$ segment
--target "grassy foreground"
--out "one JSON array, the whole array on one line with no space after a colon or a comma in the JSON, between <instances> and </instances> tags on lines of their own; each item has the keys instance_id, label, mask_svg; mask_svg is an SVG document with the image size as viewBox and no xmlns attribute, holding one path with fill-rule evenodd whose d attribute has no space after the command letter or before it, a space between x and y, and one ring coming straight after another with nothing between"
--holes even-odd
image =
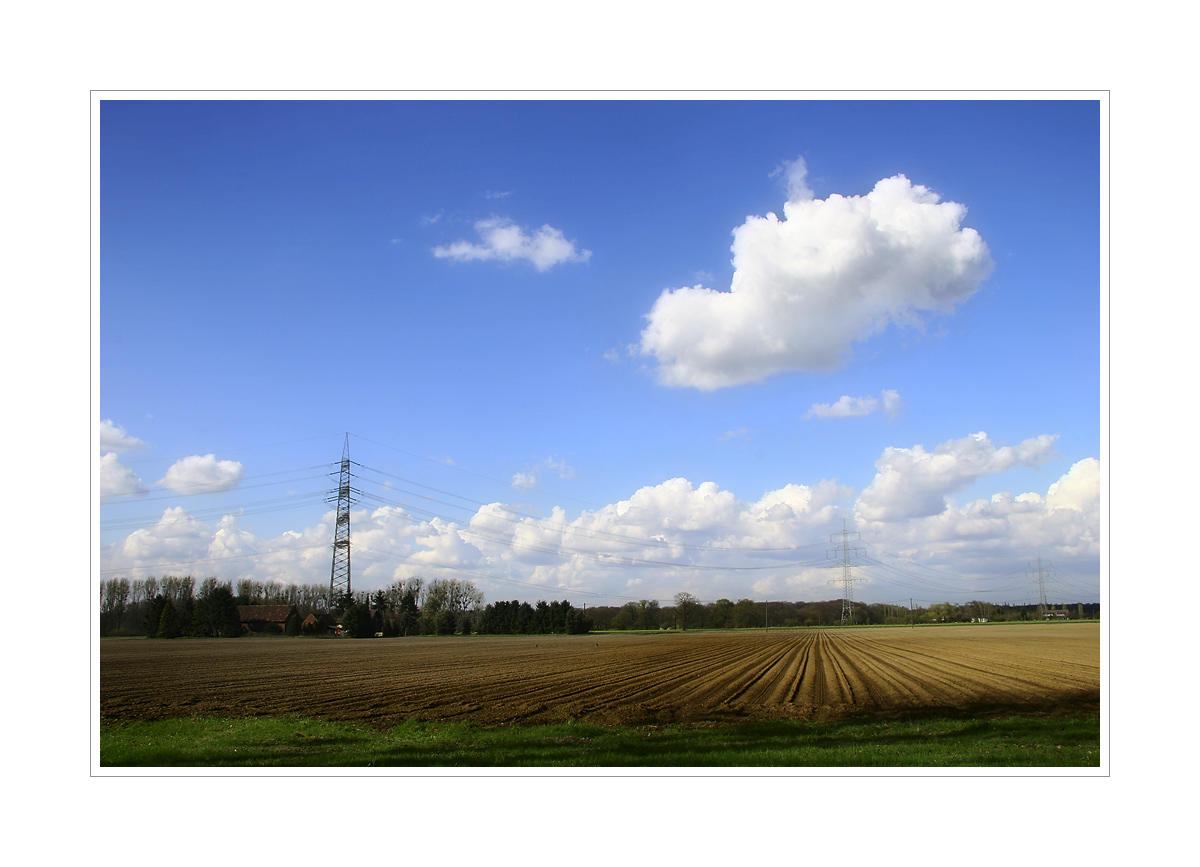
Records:
<instances>
[{"instance_id":1,"label":"grassy foreground","mask_svg":"<svg viewBox=\"0 0 1200 867\"><path fill-rule=\"evenodd\" d=\"M1015 715L981 719L938 717L894 721L858 720L824 723L783 721L714 725L643 727L607 727L578 723L486 729L467 723L410 721L385 732L360 724L330 722L297 717L233 719L177 719L153 722L102 721L100 736L101 766L180 767L845 767L871 768L896 767L1100 767L1100 715L1079 712L1059 715Z\"/></svg>"}]
</instances>

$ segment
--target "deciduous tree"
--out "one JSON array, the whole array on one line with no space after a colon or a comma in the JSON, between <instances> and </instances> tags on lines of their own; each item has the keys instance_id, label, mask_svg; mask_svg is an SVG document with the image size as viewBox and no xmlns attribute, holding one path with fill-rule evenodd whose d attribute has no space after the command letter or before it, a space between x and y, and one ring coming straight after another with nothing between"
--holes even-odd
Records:
<instances>
[{"instance_id":1,"label":"deciduous tree","mask_svg":"<svg viewBox=\"0 0 1200 867\"><path fill-rule=\"evenodd\" d=\"M701 608L700 601L696 596L688 592L678 592L674 598L676 617L680 629L685 630L694 623Z\"/></svg>"}]
</instances>

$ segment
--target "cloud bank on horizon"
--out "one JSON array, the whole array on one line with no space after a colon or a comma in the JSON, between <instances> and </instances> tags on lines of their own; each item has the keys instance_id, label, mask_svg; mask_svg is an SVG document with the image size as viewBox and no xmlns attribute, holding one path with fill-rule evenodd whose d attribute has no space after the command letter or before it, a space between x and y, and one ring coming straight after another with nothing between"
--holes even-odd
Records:
<instances>
[{"instance_id":1,"label":"cloud bank on horizon","mask_svg":"<svg viewBox=\"0 0 1200 867\"><path fill-rule=\"evenodd\" d=\"M899 175L879 181L868 195L815 198L806 183L806 164L799 158L788 166L788 196L783 215L751 216L733 231L733 276L729 291L718 291L701 285L665 290L654 303L641 336L640 353L656 359L658 380L665 385L711 390L755 382L784 371L825 371L841 365L855 344L890 324L919 325L925 312L948 312L973 293L994 269L989 249L976 230L961 226L967 208L954 202L941 202L938 194Z\"/></svg>"},{"instance_id":2,"label":"cloud bank on horizon","mask_svg":"<svg viewBox=\"0 0 1200 867\"><path fill-rule=\"evenodd\" d=\"M373 589L412 576L470 578L492 599L536 593L549 598L569 592L611 599L669 598L683 588L708 601L753 592L801 598L827 597L831 589L826 549L831 535L847 522L869 532L876 548L963 572L961 588L979 588L965 575L1024 558L1030 549L1071 558L1099 557L1101 468L1095 458L1080 460L1042 492L1002 492L956 504L953 496L972 482L1019 464L1037 466L1053 452L1055 436L1043 435L999 447L983 431L933 446L887 447L877 461L875 478L861 492L831 479L789 484L749 501L711 481L697 484L679 477L637 489L627 499L571 516L560 506L541 517L505 501L482 504L467 518L425 514L400 504L355 509L352 514L355 587ZM233 513L208 524L180 506L169 506L157 521L102 549L105 567L133 577L169 574L171 564L201 563L204 574L231 581L246 577L275 582L320 584L328 579L328 549L335 513L328 510L318 523L274 537L259 538ZM241 473L209 455L174 463L173 491L226 484ZM896 591L884 582L865 595ZM543 466L570 471L552 457Z\"/></svg>"}]
</instances>

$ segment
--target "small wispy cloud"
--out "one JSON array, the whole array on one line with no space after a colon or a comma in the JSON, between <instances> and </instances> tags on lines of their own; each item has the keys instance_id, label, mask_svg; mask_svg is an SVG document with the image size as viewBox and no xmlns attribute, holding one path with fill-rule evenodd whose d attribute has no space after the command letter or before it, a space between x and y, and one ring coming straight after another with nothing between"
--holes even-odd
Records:
<instances>
[{"instance_id":1,"label":"small wispy cloud","mask_svg":"<svg viewBox=\"0 0 1200 867\"><path fill-rule=\"evenodd\" d=\"M549 457L543 464L546 468L556 472L561 479L573 479L578 477L577 472L563 460L553 457Z\"/></svg>"},{"instance_id":2,"label":"small wispy cloud","mask_svg":"<svg viewBox=\"0 0 1200 867\"><path fill-rule=\"evenodd\" d=\"M511 483L512 487L524 489L534 489L537 484L537 475L544 471L554 472L561 479L568 480L578 478L576 470L559 457L551 456L532 467L528 467L526 471L515 473L512 477Z\"/></svg>"},{"instance_id":3,"label":"small wispy cloud","mask_svg":"<svg viewBox=\"0 0 1200 867\"><path fill-rule=\"evenodd\" d=\"M638 357L640 353L640 347L636 344L619 344L618 346L610 348L603 353L603 359L611 363L618 363L627 358L634 358Z\"/></svg>"},{"instance_id":4,"label":"small wispy cloud","mask_svg":"<svg viewBox=\"0 0 1200 867\"><path fill-rule=\"evenodd\" d=\"M484 192L485 199L486 198L494 200L504 198L512 194L513 191L498 191L488 190Z\"/></svg>"},{"instance_id":5,"label":"small wispy cloud","mask_svg":"<svg viewBox=\"0 0 1200 867\"><path fill-rule=\"evenodd\" d=\"M432 253L437 257L460 261L481 260L497 260L507 262L519 260L529 261L538 271L545 271L557 264L568 262L585 262L590 258L591 250L576 248L575 242L567 240L560 230L547 225L530 232L506 218L492 217L475 223L475 229L483 241L477 244L462 240L434 248Z\"/></svg>"},{"instance_id":6,"label":"small wispy cloud","mask_svg":"<svg viewBox=\"0 0 1200 867\"><path fill-rule=\"evenodd\" d=\"M879 396L855 397L845 395L832 404L813 404L806 417L810 418L814 417L824 419L862 416L881 411L894 418L899 412L902 406L902 400L896 390L884 390Z\"/></svg>"},{"instance_id":7,"label":"small wispy cloud","mask_svg":"<svg viewBox=\"0 0 1200 867\"><path fill-rule=\"evenodd\" d=\"M813 199L813 192L807 182L807 166L803 157L798 157L794 160L785 160L770 173L768 177L784 176L786 182L788 201L807 201Z\"/></svg>"},{"instance_id":8,"label":"small wispy cloud","mask_svg":"<svg viewBox=\"0 0 1200 867\"><path fill-rule=\"evenodd\" d=\"M719 441L724 442L739 438L749 440L752 434L757 431L743 427L736 430L727 431L719 437Z\"/></svg>"}]
</instances>

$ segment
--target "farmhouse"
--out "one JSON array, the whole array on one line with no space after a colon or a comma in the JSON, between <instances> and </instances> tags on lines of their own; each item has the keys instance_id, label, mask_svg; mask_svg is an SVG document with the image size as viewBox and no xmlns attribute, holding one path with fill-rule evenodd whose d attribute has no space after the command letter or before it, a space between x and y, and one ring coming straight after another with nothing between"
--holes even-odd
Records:
<instances>
[{"instance_id":1,"label":"farmhouse","mask_svg":"<svg viewBox=\"0 0 1200 867\"><path fill-rule=\"evenodd\" d=\"M298 616L297 608L293 605L238 605L237 610L243 632L282 632L289 617L294 614Z\"/></svg>"},{"instance_id":2,"label":"farmhouse","mask_svg":"<svg viewBox=\"0 0 1200 867\"><path fill-rule=\"evenodd\" d=\"M322 633L332 635L340 634L340 626L334 618L328 614L324 614L318 617L316 614L310 614L301 624L301 629L306 632L314 627L319 627Z\"/></svg>"}]
</instances>

